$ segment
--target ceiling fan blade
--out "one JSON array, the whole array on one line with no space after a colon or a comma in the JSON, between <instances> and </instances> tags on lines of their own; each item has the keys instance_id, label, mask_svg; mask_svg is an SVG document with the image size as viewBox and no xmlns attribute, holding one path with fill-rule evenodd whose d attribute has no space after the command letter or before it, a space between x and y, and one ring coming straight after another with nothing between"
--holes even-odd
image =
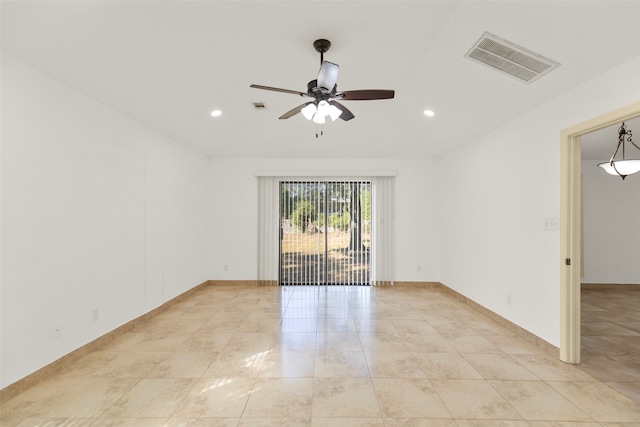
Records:
<instances>
[{"instance_id":1,"label":"ceiling fan blade","mask_svg":"<svg viewBox=\"0 0 640 427\"><path fill-rule=\"evenodd\" d=\"M337 81L339 69L338 65L327 61L323 61L318 75L317 82L317 86L325 89L329 91L332 91Z\"/></svg>"},{"instance_id":2,"label":"ceiling fan blade","mask_svg":"<svg viewBox=\"0 0 640 427\"><path fill-rule=\"evenodd\" d=\"M370 90L359 90L347 91L340 93L340 99L345 100L369 100L390 99L394 98L395 92L394 90L369 89Z\"/></svg>"},{"instance_id":3,"label":"ceiling fan blade","mask_svg":"<svg viewBox=\"0 0 640 427\"><path fill-rule=\"evenodd\" d=\"M302 109L308 105L313 103L315 101L311 101L306 103L305 103L296 107L279 117L279 119L287 119L301 112Z\"/></svg>"},{"instance_id":4,"label":"ceiling fan blade","mask_svg":"<svg viewBox=\"0 0 640 427\"><path fill-rule=\"evenodd\" d=\"M351 120L355 117L352 112L343 105L339 103L336 101L330 101L330 104L336 106L340 111L341 109L342 113L339 117L341 119L345 121Z\"/></svg>"},{"instance_id":5,"label":"ceiling fan blade","mask_svg":"<svg viewBox=\"0 0 640 427\"><path fill-rule=\"evenodd\" d=\"M260 89L278 92L287 93L293 94L301 96L309 97L310 96L306 93L298 91L291 90L272 87L253 84L249 87Z\"/></svg>"}]
</instances>

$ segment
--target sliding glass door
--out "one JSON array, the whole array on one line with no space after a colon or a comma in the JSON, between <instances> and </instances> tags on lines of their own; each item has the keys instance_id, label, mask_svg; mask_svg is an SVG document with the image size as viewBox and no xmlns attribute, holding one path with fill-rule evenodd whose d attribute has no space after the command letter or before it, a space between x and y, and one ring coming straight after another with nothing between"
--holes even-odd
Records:
<instances>
[{"instance_id":1,"label":"sliding glass door","mask_svg":"<svg viewBox=\"0 0 640 427\"><path fill-rule=\"evenodd\" d=\"M370 253L371 245L371 181L285 181L280 183L280 226L279 283L285 285L371 285Z\"/></svg>"}]
</instances>

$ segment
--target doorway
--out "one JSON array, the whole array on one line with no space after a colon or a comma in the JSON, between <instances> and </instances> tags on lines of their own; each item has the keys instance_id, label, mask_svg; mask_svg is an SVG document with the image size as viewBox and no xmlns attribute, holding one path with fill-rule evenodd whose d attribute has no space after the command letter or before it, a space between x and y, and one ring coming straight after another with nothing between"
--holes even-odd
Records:
<instances>
[{"instance_id":1,"label":"doorway","mask_svg":"<svg viewBox=\"0 0 640 427\"><path fill-rule=\"evenodd\" d=\"M580 362L581 330L581 314L580 310L581 298L582 242L581 150L581 136L640 116L640 102L639 102L582 123L562 131L561 136L561 215L560 222L561 240L560 244L561 268L560 286L561 290L560 309L561 326L560 331L560 358L563 362L576 364Z\"/></svg>"},{"instance_id":2,"label":"doorway","mask_svg":"<svg viewBox=\"0 0 640 427\"><path fill-rule=\"evenodd\" d=\"M371 285L371 181L281 181L280 186L280 211L279 275L278 284L283 285Z\"/></svg>"}]
</instances>

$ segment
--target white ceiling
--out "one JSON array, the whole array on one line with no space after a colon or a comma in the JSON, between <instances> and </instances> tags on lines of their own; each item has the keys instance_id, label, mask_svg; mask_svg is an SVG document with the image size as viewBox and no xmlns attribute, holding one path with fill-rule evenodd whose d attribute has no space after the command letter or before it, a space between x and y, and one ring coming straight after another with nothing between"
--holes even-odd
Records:
<instances>
[{"instance_id":1,"label":"white ceiling","mask_svg":"<svg viewBox=\"0 0 640 427\"><path fill-rule=\"evenodd\" d=\"M279 157L392 158L437 156L456 148L640 53L637 23L623 19L640 16L639 1L410 1L255 1L2 1L2 50L85 94L178 141L214 157ZM277 120L280 115L305 101L297 96L248 88L251 83L304 91L319 69L319 55L311 45L317 38L328 38L333 44L325 59L340 64L339 90L380 88L397 90L394 100L344 102L357 118L324 125L324 137L315 139L315 126L299 115L287 120ZM489 32L561 63L558 69L528 85L463 57L485 31ZM426 107L435 110L436 117L428 119L421 113ZM251 103L265 101L267 108L258 112ZM216 120L208 114L218 107L224 113Z\"/></svg>"}]
</instances>

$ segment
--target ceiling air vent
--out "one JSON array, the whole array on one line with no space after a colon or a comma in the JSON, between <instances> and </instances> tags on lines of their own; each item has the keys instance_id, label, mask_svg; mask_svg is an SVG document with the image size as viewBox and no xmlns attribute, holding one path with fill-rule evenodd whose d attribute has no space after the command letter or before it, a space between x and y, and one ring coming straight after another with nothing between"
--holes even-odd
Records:
<instances>
[{"instance_id":1,"label":"ceiling air vent","mask_svg":"<svg viewBox=\"0 0 640 427\"><path fill-rule=\"evenodd\" d=\"M265 109L266 107L264 102L253 102L253 107L254 105L255 109Z\"/></svg>"},{"instance_id":2,"label":"ceiling air vent","mask_svg":"<svg viewBox=\"0 0 640 427\"><path fill-rule=\"evenodd\" d=\"M523 48L489 33L485 32L475 45L468 51L465 57L481 63L503 72L524 82L530 83L559 66L560 64L543 56Z\"/></svg>"}]
</instances>

